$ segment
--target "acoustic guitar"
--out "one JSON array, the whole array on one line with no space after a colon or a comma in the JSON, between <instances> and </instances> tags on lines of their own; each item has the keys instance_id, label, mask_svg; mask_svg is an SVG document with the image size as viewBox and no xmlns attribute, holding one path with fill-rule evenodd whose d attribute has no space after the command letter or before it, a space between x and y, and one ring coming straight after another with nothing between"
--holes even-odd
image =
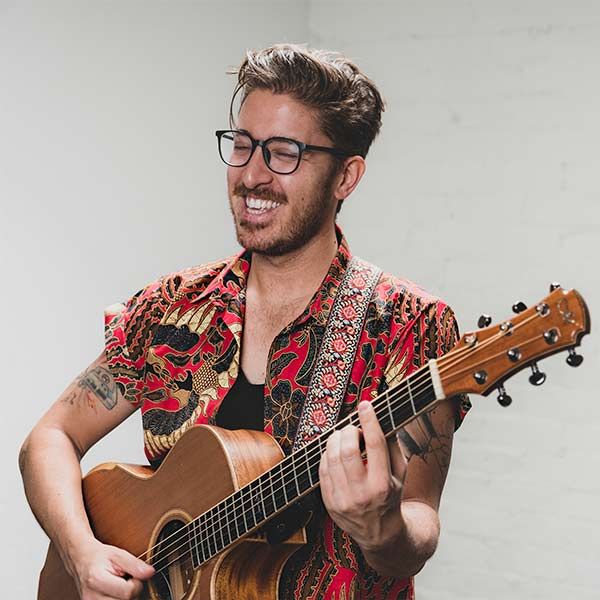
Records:
<instances>
[{"instance_id":1,"label":"acoustic guitar","mask_svg":"<svg viewBox=\"0 0 600 600\"><path fill-rule=\"evenodd\" d=\"M83 480L83 496L93 530L99 541L123 548L154 566L156 573L145 587L143 600L276 600L278 592L279 577L288 558L308 540L303 526L283 540L277 540L277 527L268 528L319 485L318 465L330 433L349 424L359 425L356 411L335 426L286 458L275 440L265 433L245 430L231 431L203 425L188 429L155 472L147 466L107 463L94 468ZM522 302L513 305L514 317L492 326L485 315L478 321L481 329L464 334L451 352L429 363L372 401L385 436L390 436L409 421L447 397L462 393L487 395L497 388L501 406L511 404L502 382L530 365L530 382L539 386L546 377L539 369L536 360L568 349L567 363L575 368L584 360L574 349L590 330L589 312L580 293L552 284L550 295L528 309ZM39 580L38 600L79 600L75 585L65 569L52 543Z\"/></svg>"}]
</instances>

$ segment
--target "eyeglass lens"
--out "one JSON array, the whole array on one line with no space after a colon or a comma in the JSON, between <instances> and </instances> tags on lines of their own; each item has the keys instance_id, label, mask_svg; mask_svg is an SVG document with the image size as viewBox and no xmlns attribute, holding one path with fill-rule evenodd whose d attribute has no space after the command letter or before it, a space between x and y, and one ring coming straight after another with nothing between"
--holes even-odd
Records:
<instances>
[{"instance_id":1,"label":"eyeglass lens","mask_svg":"<svg viewBox=\"0 0 600 600\"><path fill-rule=\"evenodd\" d=\"M265 144L264 153L267 164L273 171L283 174L292 172L296 169L300 158L300 149L295 142L275 138L270 140ZM231 166L244 166L249 160L253 146L252 139L245 133L232 131L222 134L220 138L220 149L221 155L224 161Z\"/></svg>"}]
</instances>

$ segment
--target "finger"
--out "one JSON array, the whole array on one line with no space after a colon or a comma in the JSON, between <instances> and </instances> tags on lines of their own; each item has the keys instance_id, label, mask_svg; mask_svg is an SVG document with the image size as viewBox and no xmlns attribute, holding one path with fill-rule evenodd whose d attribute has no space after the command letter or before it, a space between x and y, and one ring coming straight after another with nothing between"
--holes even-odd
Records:
<instances>
[{"instance_id":1,"label":"finger","mask_svg":"<svg viewBox=\"0 0 600 600\"><path fill-rule=\"evenodd\" d=\"M360 432L358 428L348 425L341 430L340 450L342 465L348 482L351 487L363 484L365 480L367 473L361 454L360 445Z\"/></svg>"},{"instance_id":2,"label":"finger","mask_svg":"<svg viewBox=\"0 0 600 600\"><path fill-rule=\"evenodd\" d=\"M322 498L326 508L330 508L333 495L333 490L330 475L328 469L327 451L325 451L321 458L319 466L319 478Z\"/></svg>"},{"instance_id":3,"label":"finger","mask_svg":"<svg viewBox=\"0 0 600 600\"><path fill-rule=\"evenodd\" d=\"M327 462L327 471L330 479L331 493L332 499L338 498L346 496L348 489L348 484L346 474L342 463L341 450L341 440L342 436L340 431L336 430L330 436L327 442L326 452Z\"/></svg>"},{"instance_id":4,"label":"finger","mask_svg":"<svg viewBox=\"0 0 600 600\"><path fill-rule=\"evenodd\" d=\"M369 478L373 477L378 478L384 475L390 476L391 472L389 457L386 440L377 418L373 407L369 401L360 401L358 408L359 418L363 434L367 456L367 471Z\"/></svg>"},{"instance_id":5,"label":"finger","mask_svg":"<svg viewBox=\"0 0 600 600\"><path fill-rule=\"evenodd\" d=\"M401 482L403 483L405 478L408 464L408 462L403 450L403 446L395 434L388 441L388 445L391 467L393 475Z\"/></svg>"},{"instance_id":6,"label":"finger","mask_svg":"<svg viewBox=\"0 0 600 600\"><path fill-rule=\"evenodd\" d=\"M91 590L101 591L107 598L123 600L129 600L135 597L134 593L141 591L141 581L133 579L126 580L114 573L106 572L100 577L94 581L90 587Z\"/></svg>"},{"instance_id":7,"label":"finger","mask_svg":"<svg viewBox=\"0 0 600 600\"><path fill-rule=\"evenodd\" d=\"M126 582L131 585L129 585L129 591L128 589L130 595L126 596L126 599L128 600L131 598L138 598L143 591L144 586L143 582L137 579L131 579Z\"/></svg>"},{"instance_id":8,"label":"finger","mask_svg":"<svg viewBox=\"0 0 600 600\"><path fill-rule=\"evenodd\" d=\"M143 580L149 579L155 572L154 568L150 565L127 552L118 548L118 553L113 562L117 568L120 568L124 574L125 573L136 579Z\"/></svg>"}]
</instances>

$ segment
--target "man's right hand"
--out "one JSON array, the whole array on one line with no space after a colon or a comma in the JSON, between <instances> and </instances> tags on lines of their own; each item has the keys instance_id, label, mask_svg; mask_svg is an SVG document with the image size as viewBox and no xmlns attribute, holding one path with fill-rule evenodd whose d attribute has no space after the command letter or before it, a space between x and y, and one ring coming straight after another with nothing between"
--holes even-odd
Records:
<instances>
[{"instance_id":1,"label":"man's right hand","mask_svg":"<svg viewBox=\"0 0 600 600\"><path fill-rule=\"evenodd\" d=\"M155 572L154 568L126 551L113 546L105 545L94 539L84 549L79 551L70 568L82 600L131 600L139 597L143 589L143 582L151 577Z\"/></svg>"}]
</instances>

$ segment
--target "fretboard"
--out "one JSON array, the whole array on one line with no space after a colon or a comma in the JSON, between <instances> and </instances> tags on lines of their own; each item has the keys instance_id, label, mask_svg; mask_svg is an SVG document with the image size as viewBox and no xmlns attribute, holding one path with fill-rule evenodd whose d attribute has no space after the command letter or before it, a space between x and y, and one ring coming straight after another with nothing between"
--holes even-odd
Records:
<instances>
[{"instance_id":1,"label":"fretboard","mask_svg":"<svg viewBox=\"0 0 600 600\"><path fill-rule=\"evenodd\" d=\"M171 540L179 549L179 555L190 553L195 568L205 563L242 537L263 526L270 519L319 485L319 462L331 433L349 424L359 426L358 412L356 411L340 421L331 429L323 433L284 459L275 466L179 530L176 535L177 540ZM435 403L437 399L429 366L425 366L379 396L372 403L386 438ZM153 564L158 571L170 558L163 552Z\"/></svg>"}]
</instances>

